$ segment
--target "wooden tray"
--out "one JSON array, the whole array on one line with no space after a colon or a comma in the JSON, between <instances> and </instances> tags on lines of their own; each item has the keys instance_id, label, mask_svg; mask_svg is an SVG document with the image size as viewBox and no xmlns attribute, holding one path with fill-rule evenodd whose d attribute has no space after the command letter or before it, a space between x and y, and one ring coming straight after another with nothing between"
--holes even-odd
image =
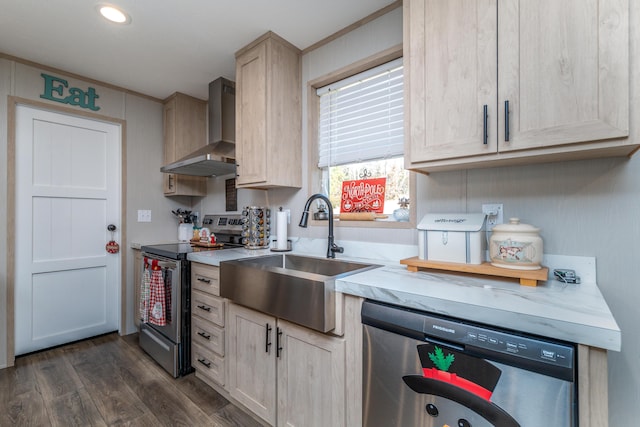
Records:
<instances>
[{"instance_id":1,"label":"wooden tray","mask_svg":"<svg viewBox=\"0 0 640 427\"><path fill-rule=\"evenodd\" d=\"M371 212L355 212L353 213L347 213L335 214L333 218L343 221L373 221L377 219L384 219L388 218L388 215Z\"/></svg>"},{"instance_id":2,"label":"wooden tray","mask_svg":"<svg viewBox=\"0 0 640 427\"><path fill-rule=\"evenodd\" d=\"M544 281L548 280L548 268L544 267L538 270L519 270L496 267L487 262L479 265L471 264L463 264L434 261L422 260L417 257L400 260L400 263L407 266L408 271L415 272L421 269L429 269L468 273L491 276L495 276L519 279L520 285L527 286L537 286L537 281Z\"/></svg>"},{"instance_id":3,"label":"wooden tray","mask_svg":"<svg viewBox=\"0 0 640 427\"><path fill-rule=\"evenodd\" d=\"M206 243L198 241L191 241L191 245L193 246L209 248L219 248L224 246L224 243L217 243L211 244L213 243Z\"/></svg>"}]
</instances>

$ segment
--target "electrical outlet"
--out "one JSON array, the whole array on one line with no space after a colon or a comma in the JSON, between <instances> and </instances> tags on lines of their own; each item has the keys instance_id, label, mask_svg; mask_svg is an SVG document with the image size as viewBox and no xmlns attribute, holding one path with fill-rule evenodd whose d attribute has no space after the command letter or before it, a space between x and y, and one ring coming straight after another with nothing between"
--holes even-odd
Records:
<instances>
[{"instance_id":1,"label":"electrical outlet","mask_svg":"<svg viewBox=\"0 0 640 427\"><path fill-rule=\"evenodd\" d=\"M137 211L138 217L138 222L151 222L151 210L139 210Z\"/></svg>"},{"instance_id":2,"label":"electrical outlet","mask_svg":"<svg viewBox=\"0 0 640 427\"><path fill-rule=\"evenodd\" d=\"M503 204L482 204L482 212L487 215L487 228L492 229L496 225L503 223Z\"/></svg>"}]
</instances>

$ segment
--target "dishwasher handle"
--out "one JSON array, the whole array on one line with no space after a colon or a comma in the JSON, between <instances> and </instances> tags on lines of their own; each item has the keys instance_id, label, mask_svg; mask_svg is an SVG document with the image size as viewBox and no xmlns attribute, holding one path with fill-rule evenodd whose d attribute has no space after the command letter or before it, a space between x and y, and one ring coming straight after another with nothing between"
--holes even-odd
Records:
<instances>
[{"instance_id":1,"label":"dishwasher handle","mask_svg":"<svg viewBox=\"0 0 640 427\"><path fill-rule=\"evenodd\" d=\"M424 341L431 344L463 352L465 351L465 346L456 344L446 341L434 338L435 337L425 336Z\"/></svg>"},{"instance_id":2,"label":"dishwasher handle","mask_svg":"<svg viewBox=\"0 0 640 427\"><path fill-rule=\"evenodd\" d=\"M422 313L418 313L410 310L395 306L390 306L376 302L364 301L361 313L363 324L420 341L431 343L455 350L464 351L465 348L463 344L435 337L424 332L426 322L425 321L426 316Z\"/></svg>"},{"instance_id":3,"label":"dishwasher handle","mask_svg":"<svg viewBox=\"0 0 640 427\"><path fill-rule=\"evenodd\" d=\"M425 315L411 310L382 303L364 300L361 311L361 320L362 324L371 326L397 334L418 340L424 341L425 337L424 328L425 320Z\"/></svg>"},{"instance_id":4,"label":"dishwasher handle","mask_svg":"<svg viewBox=\"0 0 640 427\"><path fill-rule=\"evenodd\" d=\"M403 335L414 337L419 330L418 325L417 318L410 316L404 310L365 300L362 305L361 312L361 321L363 325L367 325Z\"/></svg>"}]
</instances>

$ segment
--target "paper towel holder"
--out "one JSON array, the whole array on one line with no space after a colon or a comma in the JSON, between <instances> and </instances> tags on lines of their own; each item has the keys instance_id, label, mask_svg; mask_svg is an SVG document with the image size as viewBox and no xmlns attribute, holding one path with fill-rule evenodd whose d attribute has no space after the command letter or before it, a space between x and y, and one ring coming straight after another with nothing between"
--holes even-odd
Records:
<instances>
[{"instance_id":1,"label":"paper towel holder","mask_svg":"<svg viewBox=\"0 0 640 427\"><path fill-rule=\"evenodd\" d=\"M287 248L285 249L278 249L277 246L277 239L274 239L272 242L272 247L269 249L273 252L287 252L292 251L292 241L291 239L287 239Z\"/></svg>"}]
</instances>

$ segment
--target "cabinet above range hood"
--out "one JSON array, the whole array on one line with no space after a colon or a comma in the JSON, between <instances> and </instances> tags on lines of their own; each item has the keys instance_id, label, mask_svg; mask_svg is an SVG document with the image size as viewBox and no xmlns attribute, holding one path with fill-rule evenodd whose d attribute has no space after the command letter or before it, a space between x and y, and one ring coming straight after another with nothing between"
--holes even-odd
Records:
<instances>
[{"instance_id":1,"label":"cabinet above range hood","mask_svg":"<svg viewBox=\"0 0 640 427\"><path fill-rule=\"evenodd\" d=\"M217 176L235 173L236 168L235 157L235 83L221 77L209 83L209 96L208 107L209 127L208 144L195 152L161 168L161 172L197 176Z\"/></svg>"}]
</instances>

